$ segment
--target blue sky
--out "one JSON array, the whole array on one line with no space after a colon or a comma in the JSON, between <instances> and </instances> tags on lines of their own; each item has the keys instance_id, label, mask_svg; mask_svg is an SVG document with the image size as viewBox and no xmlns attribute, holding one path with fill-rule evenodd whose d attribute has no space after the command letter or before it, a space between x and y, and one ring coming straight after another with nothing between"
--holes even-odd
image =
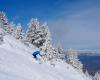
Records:
<instances>
[{"instance_id":1,"label":"blue sky","mask_svg":"<svg viewBox=\"0 0 100 80\"><path fill-rule=\"evenodd\" d=\"M57 44L58 43L60 42L62 45L64 49L72 48L75 49L93 49L95 50L100 49L100 35L99 37L100 31L100 1L98 0L0 0L0 10L6 12L7 15L9 20L12 21L14 21L16 23L21 22L25 30L27 28L27 24L32 17L36 18L36 17L42 22L48 21L46 22L48 23L51 33L52 33L53 43Z\"/></svg>"}]
</instances>

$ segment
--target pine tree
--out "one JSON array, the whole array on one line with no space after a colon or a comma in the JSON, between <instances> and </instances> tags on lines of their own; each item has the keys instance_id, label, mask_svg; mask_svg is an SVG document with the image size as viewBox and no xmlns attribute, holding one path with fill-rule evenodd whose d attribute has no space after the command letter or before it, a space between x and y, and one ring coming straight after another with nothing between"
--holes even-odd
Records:
<instances>
[{"instance_id":1,"label":"pine tree","mask_svg":"<svg viewBox=\"0 0 100 80\"><path fill-rule=\"evenodd\" d=\"M38 36L37 34L36 36L37 31L36 31L39 26L39 21L38 23L37 19L34 19L32 18L29 23L28 25L28 29L26 33L26 41L31 43L32 45L33 43L36 39Z\"/></svg>"},{"instance_id":2,"label":"pine tree","mask_svg":"<svg viewBox=\"0 0 100 80\"><path fill-rule=\"evenodd\" d=\"M4 31L7 32L8 32L8 27L9 25L8 20L5 13L4 12L0 12L0 27L3 28Z\"/></svg>"},{"instance_id":3,"label":"pine tree","mask_svg":"<svg viewBox=\"0 0 100 80\"><path fill-rule=\"evenodd\" d=\"M6 30L8 25L8 21L4 12L0 12L0 44L4 43L3 42L3 37L5 34L5 30Z\"/></svg>"},{"instance_id":4,"label":"pine tree","mask_svg":"<svg viewBox=\"0 0 100 80\"><path fill-rule=\"evenodd\" d=\"M42 48L44 51L45 55L43 56L45 56L45 60L48 61L53 60L51 59L55 59L56 55L55 50L52 45L51 33L50 32L48 27L46 23L43 24L44 28L44 32L45 36L44 39L45 37L45 41Z\"/></svg>"},{"instance_id":5,"label":"pine tree","mask_svg":"<svg viewBox=\"0 0 100 80\"><path fill-rule=\"evenodd\" d=\"M22 39L23 37L22 29L21 24L17 24L15 31L15 38L18 39Z\"/></svg>"},{"instance_id":6,"label":"pine tree","mask_svg":"<svg viewBox=\"0 0 100 80\"><path fill-rule=\"evenodd\" d=\"M6 25L8 24L8 20L5 13L4 12L0 12L0 23L2 26L3 28L3 25ZM6 26L4 26L4 27L5 27Z\"/></svg>"},{"instance_id":7,"label":"pine tree","mask_svg":"<svg viewBox=\"0 0 100 80\"><path fill-rule=\"evenodd\" d=\"M67 57L67 62L73 66L75 68L79 69L81 72L83 69L83 64L79 61L77 52L73 50L69 49L71 50L68 50Z\"/></svg>"},{"instance_id":8,"label":"pine tree","mask_svg":"<svg viewBox=\"0 0 100 80\"><path fill-rule=\"evenodd\" d=\"M9 24L8 33L13 35L14 33L15 28L16 24L15 26L14 22L10 22Z\"/></svg>"},{"instance_id":9,"label":"pine tree","mask_svg":"<svg viewBox=\"0 0 100 80\"><path fill-rule=\"evenodd\" d=\"M41 26L40 26L38 21L36 20L38 19L33 19L33 17L29 23L29 26L26 34L27 36L26 37L26 41L30 42L30 43L39 48L41 48L42 47L44 42L45 42L45 29L43 25Z\"/></svg>"},{"instance_id":10,"label":"pine tree","mask_svg":"<svg viewBox=\"0 0 100 80\"><path fill-rule=\"evenodd\" d=\"M57 58L60 59L64 60L65 56L64 51L60 43L59 43L57 47L57 52L58 50L57 54Z\"/></svg>"}]
</instances>

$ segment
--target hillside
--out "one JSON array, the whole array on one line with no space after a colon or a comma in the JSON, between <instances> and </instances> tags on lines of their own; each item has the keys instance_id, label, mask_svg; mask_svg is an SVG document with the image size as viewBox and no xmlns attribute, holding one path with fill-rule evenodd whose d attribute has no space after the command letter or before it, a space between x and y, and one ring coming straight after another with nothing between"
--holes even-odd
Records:
<instances>
[{"instance_id":1,"label":"hillside","mask_svg":"<svg viewBox=\"0 0 100 80\"><path fill-rule=\"evenodd\" d=\"M48 63L43 62L40 64L32 57L31 52L32 54L32 49L31 49L23 44L19 41L12 37L12 36L7 35L5 36L4 37L4 42L1 46L0 44L0 54L1 52L0 57L0 80L90 80L86 78L84 74L80 74L77 70L73 69L73 67L69 65L68 64L61 61L57 62L54 63L57 65L53 66Z\"/></svg>"}]
</instances>

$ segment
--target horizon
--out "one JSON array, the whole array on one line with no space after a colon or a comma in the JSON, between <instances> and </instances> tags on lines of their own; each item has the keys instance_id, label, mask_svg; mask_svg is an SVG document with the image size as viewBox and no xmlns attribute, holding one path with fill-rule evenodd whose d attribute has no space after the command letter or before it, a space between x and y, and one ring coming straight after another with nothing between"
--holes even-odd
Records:
<instances>
[{"instance_id":1,"label":"horizon","mask_svg":"<svg viewBox=\"0 0 100 80\"><path fill-rule=\"evenodd\" d=\"M9 21L12 21L16 23L16 24L20 22L21 23L24 30L28 29L27 28L27 25L31 18L39 18L37 19L41 22L39 23L47 22L51 32L53 40L53 43L56 45L60 42L65 50L70 48L78 50L82 50L86 49L93 50L100 50L100 45L99 40L100 42L100 35L99 37L100 31L100 13L100 9L99 0L63 0L49 0L51 1L45 0L9 0L0 0L0 11L4 11L6 14Z\"/></svg>"}]
</instances>

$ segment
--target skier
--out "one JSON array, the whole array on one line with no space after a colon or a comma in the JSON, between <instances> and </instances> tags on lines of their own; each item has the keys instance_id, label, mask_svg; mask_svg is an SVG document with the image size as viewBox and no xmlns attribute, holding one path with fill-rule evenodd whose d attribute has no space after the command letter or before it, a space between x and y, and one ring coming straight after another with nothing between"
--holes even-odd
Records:
<instances>
[{"instance_id":1,"label":"skier","mask_svg":"<svg viewBox=\"0 0 100 80\"><path fill-rule=\"evenodd\" d=\"M41 50L42 49L36 48L35 51L34 50L32 54L36 60L39 61L39 65L40 64L45 61L44 60L42 57L43 53Z\"/></svg>"},{"instance_id":2,"label":"skier","mask_svg":"<svg viewBox=\"0 0 100 80\"><path fill-rule=\"evenodd\" d=\"M36 51L35 53L34 51L32 55L35 57L33 58L37 58L37 55L40 55L40 51Z\"/></svg>"},{"instance_id":3,"label":"skier","mask_svg":"<svg viewBox=\"0 0 100 80\"><path fill-rule=\"evenodd\" d=\"M35 59L38 59L36 58L41 56L40 51L40 49L38 47L37 50L36 48L34 52L33 50L32 56L33 55Z\"/></svg>"}]
</instances>

